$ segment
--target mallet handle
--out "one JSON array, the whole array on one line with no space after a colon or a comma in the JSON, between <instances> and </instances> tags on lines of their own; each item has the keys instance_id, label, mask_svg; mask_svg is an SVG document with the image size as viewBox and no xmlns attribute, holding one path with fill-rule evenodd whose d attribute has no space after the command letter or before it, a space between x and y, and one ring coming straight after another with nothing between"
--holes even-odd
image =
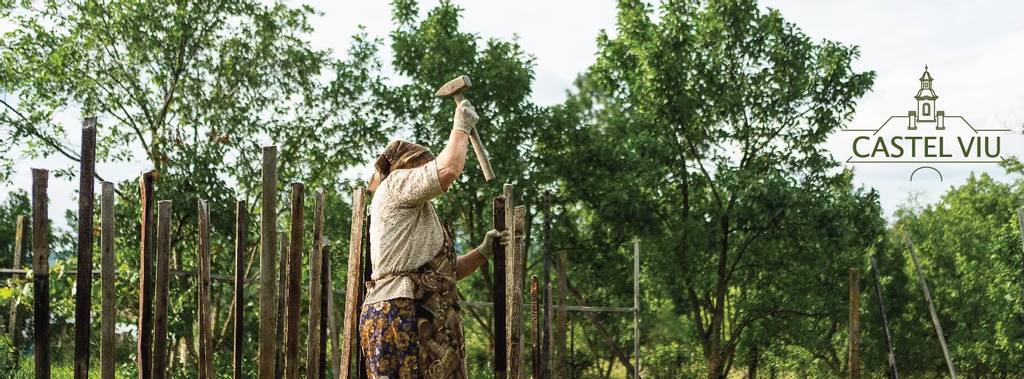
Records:
<instances>
[{"instance_id":1,"label":"mallet handle","mask_svg":"<svg viewBox=\"0 0 1024 379\"><path fill-rule=\"evenodd\" d=\"M477 158L485 179L488 182L494 178L494 174L490 162L489 156L482 143L477 128L474 127L471 131L469 136L475 154ZM455 93L454 98L457 106L465 98L461 93Z\"/></svg>"}]
</instances>

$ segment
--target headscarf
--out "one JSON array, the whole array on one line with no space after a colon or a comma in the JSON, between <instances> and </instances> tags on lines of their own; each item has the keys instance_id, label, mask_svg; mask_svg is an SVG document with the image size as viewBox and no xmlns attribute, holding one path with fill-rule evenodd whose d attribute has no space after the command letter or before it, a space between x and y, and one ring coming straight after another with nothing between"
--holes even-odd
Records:
<instances>
[{"instance_id":1,"label":"headscarf","mask_svg":"<svg viewBox=\"0 0 1024 379\"><path fill-rule=\"evenodd\" d=\"M374 166L379 173L381 182L394 170L406 169L418 167L423 165L434 159L433 155L426 147L410 142L402 140L394 140L388 144L384 151L377 159Z\"/></svg>"}]
</instances>

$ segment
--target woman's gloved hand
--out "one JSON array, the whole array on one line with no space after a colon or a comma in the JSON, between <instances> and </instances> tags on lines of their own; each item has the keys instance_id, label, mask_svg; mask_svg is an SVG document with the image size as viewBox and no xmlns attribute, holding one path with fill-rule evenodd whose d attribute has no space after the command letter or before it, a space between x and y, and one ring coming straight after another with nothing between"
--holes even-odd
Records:
<instances>
[{"instance_id":1,"label":"woman's gloved hand","mask_svg":"<svg viewBox=\"0 0 1024 379\"><path fill-rule=\"evenodd\" d=\"M469 101L464 99L456 107L454 119L454 129L461 130L469 135L479 119L474 107Z\"/></svg>"},{"instance_id":2,"label":"woman's gloved hand","mask_svg":"<svg viewBox=\"0 0 1024 379\"><path fill-rule=\"evenodd\" d=\"M496 238L499 238L499 243L503 246L507 246L511 239L511 233L507 230L498 232L500 231L493 229L486 233L483 241L476 249L476 251L488 259L492 258L493 250L493 243Z\"/></svg>"}]
</instances>

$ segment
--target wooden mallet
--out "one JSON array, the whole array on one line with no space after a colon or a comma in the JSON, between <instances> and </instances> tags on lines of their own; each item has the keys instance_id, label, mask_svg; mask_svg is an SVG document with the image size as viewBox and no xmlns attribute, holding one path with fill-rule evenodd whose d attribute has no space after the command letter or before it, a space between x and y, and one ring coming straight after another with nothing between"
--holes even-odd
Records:
<instances>
[{"instance_id":1,"label":"wooden mallet","mask_svg":"<svg viewBox=\"0 0 1024 379\"><path fill-rule=\"evenodd\" d=\"M467 75L462 75L446 83L437 90L435 95L439 97L444 97L453 96L457 106L465 98L463 92L472 86L470 79ZM495 177L490 163L489 156L481 141L477 128L473 128L470 134L470 140L486 181L490 181Z\"/></svg>"}]
</instances>

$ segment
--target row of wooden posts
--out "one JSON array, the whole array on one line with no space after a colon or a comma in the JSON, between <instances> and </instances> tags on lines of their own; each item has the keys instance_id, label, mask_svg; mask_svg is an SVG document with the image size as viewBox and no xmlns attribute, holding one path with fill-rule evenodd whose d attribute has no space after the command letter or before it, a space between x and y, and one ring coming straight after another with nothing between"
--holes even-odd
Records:
<instances>
[{"instance_id":1,"label":"row of wooden posts","mask_svg":"<svg viewBox=\"0 0 1024 379\"><path fill-rule=\"evenodd\" d=\"M266 146L262 152L259 288L258 368L259 378L326 378L328 356L335 378L365 377L359 352L357 316L365 288L364 281L371 273L369 257L365 191L358 187L352 194L352 221L342 326L339 332L329 257L324 236L324 191L315 194L312 250L309 257L309 303L305 371L299 358L299 339L305 188L302 183L291 183L290 234L277 231L277 146ZM207 200L198 201L198 266L195 272L170 269L172 201L156 201L154 186L157 174L149 171L140 177L140 248L137 362L139 379L158 379L167 377L169 277L174 276L197 278L199 378L214 378L210 295L213 280L234 284L233 341L233 378L242 378L246 279L243 255L247 248L248 209L242 201L236 203L234 243L234 276L215 275L210 271L210 208ZM81 147L74 333L74 377L83 379L89 376L93 276L98 274L101 281L100 341L100 378L113 379L115 368L115 333L114 184L101 181L100 224L100 271L93 271L93 237L96 119L90 117L83 122ZM495 241L494 272L494 367L496 378L523 377L523 294L525 207L513 205L513 185L505 184L502 194L494 199L494 227L500 230L511 229L515 242L506 248ZM36 378L50 378L50 314L47 188L49 172L43 169L32 169L32 269L18 269L25 230L25 216L17 218L14 269L2 269L0 273L19 275L33 273L34 360ZM533 377L547 377L552 309L602 311L611 309L551 305L549 248L545 242L544 290L533 276L530 282ZM10 332L17 333L17 303L11 305ZM550 233L549 196L545 198L545 241ZM541 322L541 292L544 298L544 318ZM628 310L639 316L639 303ZM328 336L333 342L328 352Z\"/></svg>"}]
</instances>

